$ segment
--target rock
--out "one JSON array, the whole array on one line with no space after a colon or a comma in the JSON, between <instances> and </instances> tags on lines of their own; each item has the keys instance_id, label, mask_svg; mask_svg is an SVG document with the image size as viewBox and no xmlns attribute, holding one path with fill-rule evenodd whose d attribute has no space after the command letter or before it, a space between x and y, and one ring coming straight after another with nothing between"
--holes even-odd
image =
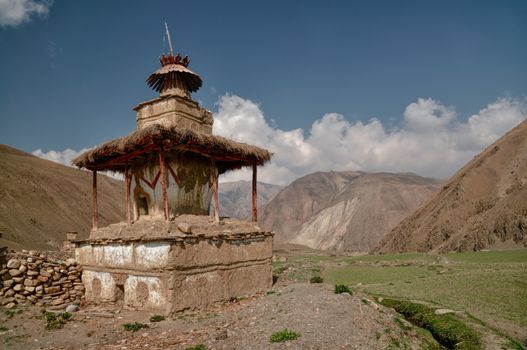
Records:
<instances>
[{"instance_id":1,"label":"rock","mask_svg":"<svg viewBox=\"0 0 527 350\"><path fill-rule=\"evenodd\" d=\"M24 281L24 286L34 286L36 285L36 281L32 279L28 278L27 277Z\"/></svg>"},{"instance_id":2,"label":"rock","mask_svg":"<svg viewBox=\"0 0 527 350\"><path fill-rule=\"evenodd\" d=\"M46 294L50 294L58 292L62 289L61 288L60 286L54 286L50 287L44 288Z\"/></svg>"},{"instance_id":3,"label":"rock","mask_svg":"<svg viewBox=\"0 0 527 350\"><path fill-rule=\"evenodd\" d=\"M11 302L4 306L6 309L11 309L15 307L17 305L13 302Z\"/></svg>"},{"instance_id":4,"label":"rock","mask_svg":"<svg viewBox=\"0 0 527 350\"><path fill-rule=\"evenodd\" d=\"M40 275L37 277L37 281L38 280L43 283L47 282L49 279L49 278L45 276Z\"/></svg>"},{"instance_id":5,"label":"rock","mask_svg":"<svg viewBox=\"0 0 527 350\"><path fill-rule=\"evenodd\" d=\"M17 259L10 259L7 263L7 268L12 269L18 269L20 266L21 265L19 260Z\"/></svg>"},{"instance_id":6,"label":"rock","mask_svg":"<svg viewBox=\"0 0 527 350\"><path fill-rule=\"evenodd\" d=\"M455 312L454 310L446 309L437 309L433 312L437 315L443 315L452 313L456 313Z\"/></svg>"},{"instance_id":7,"label":"rock","mask_svg":"<svg viewBox=\"0 0 527 350\"><path fill-rule=\"evenodd\" d=\"M12 279L10 279L3 282L4 287L10 287L14 285L14 280Z\"/></svg>"},{"instance_id":8,"label":"rock","mask_svg":"<svg viewBox=\"0 0 527 350\"><path fill-rule=\"evenodd\" d=\"M15 283L19 283L23 282L24 278L23 276L19 277L14 277L13 279Z\"/></svg>"},{"instance_id":9,"label":"rock","mask_svg":"<svg viewBox=\"0 0 527 350\"><path fill-rule=\"evenodd\" d=\"M27 266L25 265L20 265L19 269L22 273L23 272L27 271Z\"/></svg>"},{"instance_id":10,"label":"rock","mask_svg":"<svg viewBox=\"0 0 527 350\"><path fill-rule=\"evenodd\" d=\"M9 270L9 274L13 277L17 277L22 275L23 273L22 271L18 270L18 267L17 269L13 269Z\"/></svg>"},{"instance_id":11,"label":"rock","mask_svg":"<svg viewBox=\"0 0 527 350\"><path fill-rule=\"evenodd\" d=\"M31 293L35 291L35 287L31 286L26 286L25 289L26 291Z\"/></svg>"},{"instance_id":12,"label":"rock","mask_svg":"<svg viewBox=\"0 0 527 350\"><path fill-rule=\"evenodd\" d=\"M64 300L60 298L58 299L56 299L51 302L52 305L54 306L58 306L64 304Z\"/></svg>"},{"instance_id":13,"label":"rock","mask_svg":"<svg viewBox=\"0 0 527 350\"><path fill-rule=\"evenodd\" d=\"M77 306L73 304L69 304L66 308L65 311L69 313L73 313L77 311L78 309L78 307Z\"/></svg>"},{"instance_id":14,"label":"rock","mask_svg":"<svg viewBox=\"0 0 527 350\"><path fill-rule=\"evenodd\" d=\"M76 265L76 260L74 258L70 258L66 260L66 264L68 267L71 266Z\"/></svg>"},{"instance_id":15,"label":"rock","mask_svg":"<svg viewBox=\"0 0 527 350\"><path fill-rule=\"evenodd\" d=\"M6 305L10 303L15 301L16 300L12 297L10 297L8 298L3 299L0 301L0 305Z\"/></svg>"},{"instance_id":16,"label":"rock","mask_svg":"<svg viewBox=\"0 0 527 350\"><path fill-rule=\"evenodd\" d=\"M22 291L23 289L24 291L24 286L21 284L17 284L13 287L13 291L18 292Z\"/></svg>"},{"instance_id":17,"label":"rock","mask_svg":"<svg viewBox=\"0 0 527 350\"><path fill-rule=\"evenodd\" d=\"M177 225L177 229L186 234L191 234L192 232L192 228L190 224L186 223L180 223Z\"/></svg>"},{"instance_id":18,"label":"rock","mask_svg":"<svg viewBox=\"0 0 527 350\"><path fill-rule=\"evenodd\" d=\"M12 289L10 289L6 291L4 295L6 297L11 297L15 295L15 291Z\"/></svg>"}]
</instances>

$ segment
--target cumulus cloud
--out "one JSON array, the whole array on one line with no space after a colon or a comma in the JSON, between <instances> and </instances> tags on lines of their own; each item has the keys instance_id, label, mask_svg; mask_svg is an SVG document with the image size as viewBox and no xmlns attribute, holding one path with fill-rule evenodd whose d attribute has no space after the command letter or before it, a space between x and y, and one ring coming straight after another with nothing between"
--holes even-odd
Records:
<instances>
[{"instance_id":1,"label":"cumulus cloud","mask_svg":"<svg viewBox=\"0 0 527 350\"><path fill-rule=\"evenodd\" d=\"M60 151L51 150L47 152L45 152L40 149L34 151L31 153L35 156L67 166L73 167L72 160L81 154L85 152L90 150L92 148L85 148L78 151L68 148L66 150ZM106 175L120 180L124 179L123 175L118 173L107 171L101 172Z\"/></svg>"},{"instance_id":2,"label":"cumulus cloud","mask_svg":"<svg viewBox=\"0 0 527 350\"><path fill-rule=\"evenodd\" d=\"M218 111L215 115L214 133L264 147L275 154L271 163L259 171L260 181L278 184L286 184L299 177L315 171L344 170L360 170L374 172L413 172L421 175L439 178L447 178L480 151L527 117L526 100L501 98L482 109L477 114L464 119L459 117L454 109L430 98L421 98L406 107L401 123L395 128L387 130L380 120L373 118L367 122L351 121L336 113L329 113L313 123L307 135L302 129L282 130L269 124L257 103L234 95L224 95L218 102ZM247 170L224 175L223 182L250 178Z\"/></svg>"},{"instance_id":3,"label":"cumulus cloud","mask_svg":"<svg viewBox=\"0 0 527 350\"><path fill-rule=\"evenodd\" d=\"M47 16L50 8L52 4L51 0L46 1L28 0L0 0L0 26L16 26L28 21L35 16Z\"/></svg>"},{"instance_id":4,"label":"cumulus cloud","mask_svg":"<svg viewBox=\"0 0 527 350\"><path fill-rule=\"evenodd\" d=\"M274 153L272 161L257 172L260 181L276 184L285 185L299 177L318 171L330 171L359 170L371 172L412 172L421 175L444 179L449 177L471 158L527 117L527 99L501 98L481 109L477 114L463 118L459 117L453 107L446 106L437 100L420 98L407 106L398 127L387 129L380 120L373 118L366 122L349 120L337 113L328 113L314 122L307 133L300 129L282 130L266 119L259 105L253 101L234 95L224 95L219 100L213 128L215 134L264 147ZM88 149L77 151L71 149L44 152L39 149L32 153L39 157L70 166L71 160ZM250 171L242 170L225 174L220 181L250 180ZM123 178L112 174L107 174L117 178Z\"/></svg>"},{"instance_id":5,"label":"cumulus cloud","mask_svg":"<svg viewBox=\"0 0 527 350\"><path fill-rule=\"evenodd\" d=\"M68 166L72 166L71 161L78 156L87 151L91 148L85 148L78 151L68 148L66 150L60 151L51 150L47 152L45 152L40 149L33 151L32 154L38 157L52 161L61 164Z\"/></svg>"}]
</instances>

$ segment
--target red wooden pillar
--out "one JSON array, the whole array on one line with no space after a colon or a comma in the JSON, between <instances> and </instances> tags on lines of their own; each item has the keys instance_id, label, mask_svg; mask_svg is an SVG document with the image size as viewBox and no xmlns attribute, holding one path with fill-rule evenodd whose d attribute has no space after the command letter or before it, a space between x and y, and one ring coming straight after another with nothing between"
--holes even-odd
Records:
<instances>
[{"instance_id":1,"label":"red wooden pillar","mask_svg":"<svg viewBox=\"0 0 527 350\"><path fill-rule=\"evenodd\" d=\"M131 180L130 178L128 164L126 164L125 169L124 175L125 179L125 209L126 221L129 226L131 224L130 205L130 186Z\"/></svg>"},{"instance_id":2,"label":"red wooden pillar","mask_svg":"<svg viewBox=\"0 0 527 350\"><path fill-rule=\"evenodd\" d=\"M161 148L159 151L159 159L160 173L162 189L163 200L164 220L168 220L169 216L168 197L167 192L166 175L165 160Z\"/></svg>"},{"instance_id":3,"label":"red wooden pillar","mask_svg":"<svg viewBox=\"0 0 527 350\"><path fill-rule=\"evenodd\" d=\"M252 221L255 222L257 221L257 167L256 163L253 163L252 171L253 169L252 178Z\"/></svg>"},{"instance_id":4,"label":"red wooden pillar","mask_svg":"<svg viewBox=\"0 0 527 350\"><path fill-rule=\"evenodd\" d=\"M97 172L96 170L92 170L93 177L92 182L92 229L95 230L98 228L98 219L97 198Z\"/></svg>"}]
</instances>

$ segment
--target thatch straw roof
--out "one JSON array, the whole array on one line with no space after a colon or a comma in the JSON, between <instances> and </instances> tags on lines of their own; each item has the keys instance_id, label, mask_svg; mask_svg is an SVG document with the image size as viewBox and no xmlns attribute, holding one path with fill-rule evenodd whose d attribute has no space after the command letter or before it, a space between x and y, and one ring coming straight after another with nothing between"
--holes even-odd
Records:
<instances>
[{"instance_id":1,"label":"thatch straw roof","mask_svg":"<svg viewBox=\"0 0 527 350\"><path fill-rule=\"evenodd\" d=\"M200 76L184 66L180 64L167 64L150 75L146 80L149 87L159 92L171 87L176 86L176 81L184 85L188 91L193 92L197 91L202 86L202 79Z\"/></svg>"},{"instance_id":2,"label":"thatch straw roof","mask_svg":"<svg viewBox=\"0 0 527 350\"><path fill-rule=\"evenodd\" d=\"M129 135L109 141L93 149L82 154L71 162L78 167L93 170L106 170L123 172L126 164L130 166L146 164L159 149L166 151L196 153L214 160L220 173L240 168L245 166L262 165L271 159L272 154L264 149L251 145L234 141L223 137L200 133L191 130L154 124L145 128L137 130Z\"/></svg>"}]
</instances>

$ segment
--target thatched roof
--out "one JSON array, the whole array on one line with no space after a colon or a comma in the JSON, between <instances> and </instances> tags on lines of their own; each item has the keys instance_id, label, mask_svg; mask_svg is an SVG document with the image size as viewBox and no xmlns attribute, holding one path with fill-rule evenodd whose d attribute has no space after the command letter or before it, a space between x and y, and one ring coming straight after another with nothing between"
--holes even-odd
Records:
<instances>
[{"instance_id":1,"label":"thatched roof","mask_svg":"<svg viewBox=\"0 0 527 350\"><path fill-rule=\"evenodd\" d=\"M202 86L202 79L200 76L184 66L180 64L167 64L150 75L147 79L148 86L158 92L160 92L171 87L175 86L178 81L185 86L188 91L193 92L197 91Z\"/></svg>"},{"instance_id":2,"label":"thatched roof","mask_svg":"<svg viewBox=\"0 0 527 350\"><path fill-rule=\"evenodd\" d=\"M126 164L130 166L146 164L158 150L178 152L185 152L196 153L214 160L220 173L240 168L245 166L262 165L271 159L272 154L264 149L251 145L234 141L223 137L200 133L191 130L174 127L166 127L156 124L137 130L129 135L109 141L93 149L82 154L71 162L78 167L93 170L106 170L122 172Z\"/></svg>"}]
</instances>

